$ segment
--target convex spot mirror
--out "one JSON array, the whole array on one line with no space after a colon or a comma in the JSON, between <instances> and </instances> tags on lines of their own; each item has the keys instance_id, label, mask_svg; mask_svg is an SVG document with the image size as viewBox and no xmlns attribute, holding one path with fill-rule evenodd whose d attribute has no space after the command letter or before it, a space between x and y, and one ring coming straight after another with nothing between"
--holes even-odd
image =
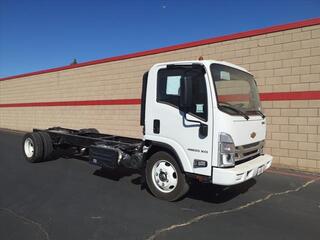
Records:
<instances>
[{"instance_id":1,"label":"convex spot mirror","mask_svg":"<svg viewBox=\"0 0 320 240\"><path fill-rule=\"evenodd\" d=\"M208 125L201 123L200 122L199 132L199 136L203 138L206 137L207 137L208 133Z\"/></svg>"}]
</instances>

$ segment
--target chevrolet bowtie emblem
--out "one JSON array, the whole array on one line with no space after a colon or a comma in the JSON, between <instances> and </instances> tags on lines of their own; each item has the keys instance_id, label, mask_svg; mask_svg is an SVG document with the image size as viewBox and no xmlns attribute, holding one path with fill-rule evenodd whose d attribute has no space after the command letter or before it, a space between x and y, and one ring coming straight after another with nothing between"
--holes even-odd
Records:
<instances>
[{"instance_id":1,"label":"chevrolet bowtie emblem","mask_svg":"<svg viewBox=\"0 0 320 240\"><path fill-rule=\"evenodd\" d=\"M256 137L256 133L254 132L253 131L250 135L251 138L255 138Z\"/></svg>"}]
</instances>

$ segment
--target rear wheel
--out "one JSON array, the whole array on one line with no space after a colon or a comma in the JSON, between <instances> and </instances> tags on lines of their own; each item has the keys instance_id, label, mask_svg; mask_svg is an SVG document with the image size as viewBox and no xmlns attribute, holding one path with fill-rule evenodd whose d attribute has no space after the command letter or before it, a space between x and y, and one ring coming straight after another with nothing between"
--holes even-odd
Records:
<instances>
[{"instance_id":1,"label":"rear wheel","mask_svg":"<svg viewBox=\"0 0 320 240\"><path fill-rule=\"evenodd\" d=\"M160 199L168 201L173 201L177 200L187 193L189 186L186 180L185 176L182 172L174 157L166 152L162 151L156 153L147 161L146 170L146 178L148 186L153 195Z\"/></svg>"},{"instance_id":2,"label":"rear wheel","mask_svg":"<svg viewBox=\"0 0 320 240\"><path fill-rule=\"evenodd\" d=\"M52 154L53 150L53 146L52 141L50 135L46 132L38 132L42 140L43 144L43 160L49 160Z\"/></svg>"},{"instance_id":3,"label":"rear wheel","mask_svg":"<svg viewBox=\"0 0 320 240\"><path fill-rule=\"evenodd\" d=\"M35 133L31 133L25 134L25 135L23 139L23 148L24 156L26 160L33 163L37 162L41 162L43 159L43 143L40 135L38 134L40 133L33 132Z\"/></svg>"},{"instance_id":4,"label":"rear wheel","mask_svg":"<svg viewBox=\"0 0 320 240\"><path fill-rule=\"evenodd\" d=\"M88 134L92 133L99 134L99 131L97 129L93 128L87 128L83 129L80 129L79 132L81 134Z\"/></svg>"}]
</instances>

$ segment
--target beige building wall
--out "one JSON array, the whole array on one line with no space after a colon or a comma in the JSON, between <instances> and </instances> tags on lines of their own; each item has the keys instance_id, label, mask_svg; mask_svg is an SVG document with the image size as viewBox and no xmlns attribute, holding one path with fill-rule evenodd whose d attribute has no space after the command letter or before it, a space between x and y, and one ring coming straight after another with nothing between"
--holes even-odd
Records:
<instances>
[{"instance_id":1,"label":"beige building wall","mask_svg":"<svg viewBox=\"0 0 320 240\"><path fill-rule=\"evenodd\" d=\"M237 39L207 44L199 46L127 59L102 63L69 69L34 75L7 79L0 79L0 127L5 128L30 131L34 128L46 128L54 126L60 126L70 128L83 128L94 127L103 132L134 137L141 137L142 133L139 124L139 112L140 108L139 104L125 105L54 106L41 106L23 107L20 103L27 103L100 100L136 99L140 98L142 75L155 63L168 61L197 59L202 56L206 59L225 60L246 68L255 75L262 98L263 107L267 117L268 126L266 151L274 156L274 166L278 166L315 172L320 172L320 20L318 24ZM302 100L296 99L276 101L268 94L278 92L303 92ZM5 105L17 103L17 105Z\"/></svg>"}]
</instances>

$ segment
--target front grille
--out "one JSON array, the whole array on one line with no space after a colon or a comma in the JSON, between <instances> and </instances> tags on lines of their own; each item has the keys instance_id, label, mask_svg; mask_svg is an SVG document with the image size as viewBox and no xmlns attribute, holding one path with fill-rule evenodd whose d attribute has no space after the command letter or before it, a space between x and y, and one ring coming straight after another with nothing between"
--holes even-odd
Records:
<instances>
[{"instance_id":1,"label":"front grille","mask_svg":"<svg viewBox=\"0 0 320 240\"><path fill-rule=\"evenodd\" d=\"M235 150L235 160L236 164L242 163L246 161L250 160L261 154L263 149L264 143L264 141L261 141L257 142L240 146L237 146Z\"/></svg>"},{"instance_id":2,"label":"front grille","mask_svg":"<svg viewBox=\"0 0 320 240\"><path fill-rule=\"evenodd\" d=\"M252 143L240 146L241 147L245 148L246 149L253 147L254 147L260 144L262 142L254 142L256 143Z\"/></svg>"}]
</instances>

